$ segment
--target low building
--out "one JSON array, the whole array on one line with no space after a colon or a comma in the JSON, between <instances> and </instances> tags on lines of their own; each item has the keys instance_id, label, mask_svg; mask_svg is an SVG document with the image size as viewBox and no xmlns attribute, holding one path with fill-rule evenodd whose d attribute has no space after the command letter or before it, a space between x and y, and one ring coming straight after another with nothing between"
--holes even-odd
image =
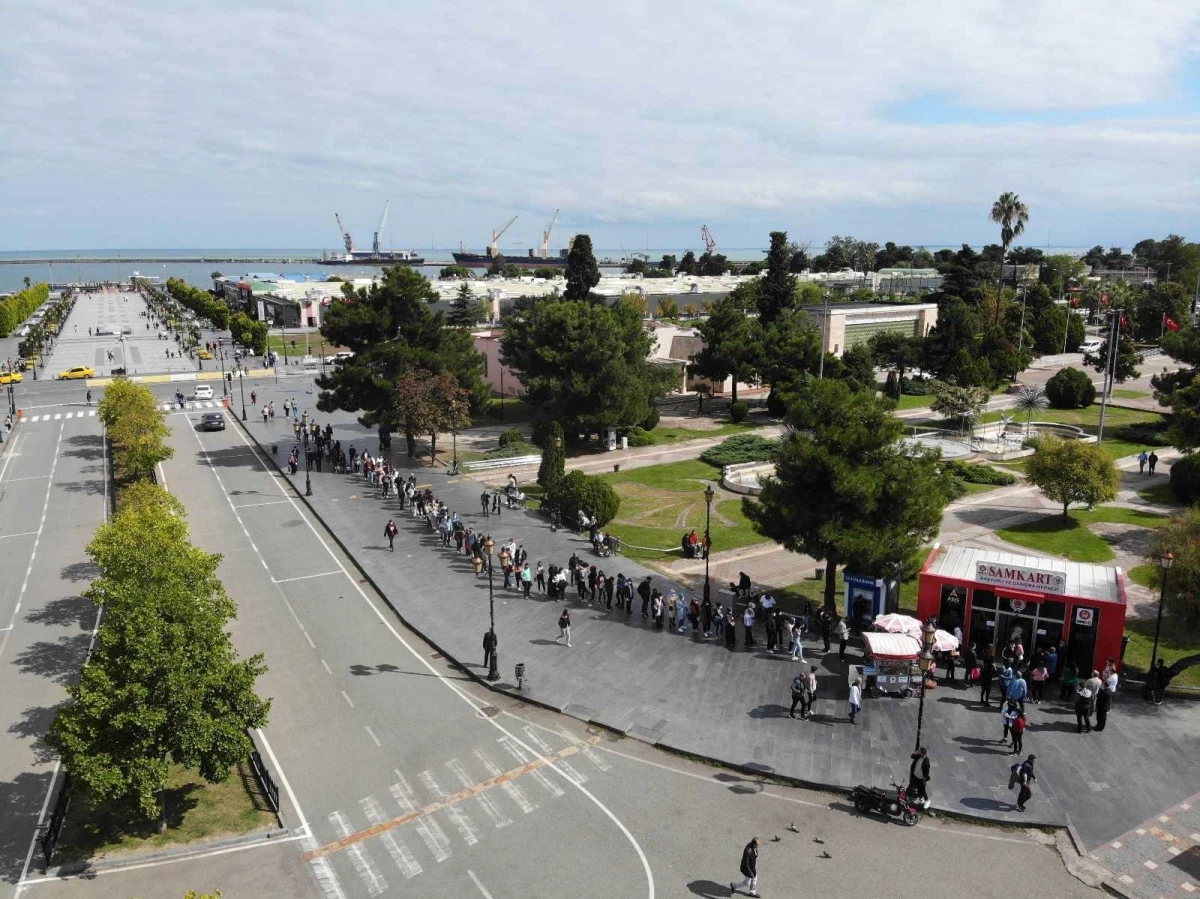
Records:
<instances>
[{"instance_id":1,"label":"low building","mask_svg":"<svg viewBox=\"0 0 1200 899\"><path fill-rule=\"evenodd\" d=\"M498 397L519 397L526 393L525 385L511 368L502 364L500 360L500 344L502 331L497 329L474 332L474 347L483 356L484 366L482 381L489 385Z\"/></svg>"},{"instance_id":2,"label":"low building","mask_svg":"<svg viewBox=\"0 0 1200 899\"><path fill-rule=\"evenodd\" d=\"M704 339L695 328L687 325L657 320L648 320L644 323L652 335L651 360L660 365L676 369L673 391L690 392L702 389L711 395L718 396L731 393L733 386L733 378L727 378L720 382L690 373L688 367L704 349ZM759 390L759 385L738 382L738 393Z\"/></svg>"},{"instance_id":3,"label":"low building","mask_svg":"<svg viewBox=\"0 0 1200 899\"><path fill-rule=\"evenodd\" d=\"M848 349L865 342L877 334L892 333L922 337L927 335L937 322L938 307L936 303L890 304L864 303L833 303L803 307L812 318L821 332L824 350L839 357Z\"/></svg>"},{"instance_id":4,"label":"low building","mask_svg":"<svg viewBox=\"0 0 1200 899\"><path fill-rule=\"evenodd\" d=\"M223 277L214 279L214 292L234 308L246 312L258 320L270 323L273 327L294 328L320 328L323 317L322 313L341 293L345 280L329 281L325 275L301 274L250 273L237 277ZM369 278L348 280L355 287L369 286L374 281Z\"/></svg>"},{"instance_id":5,"label":"low building","mask_svg":"<svg viewBox=\"0 0 1200 899\"><path fill-rule=\"evenodd\" d=\"M943 276L934 268L883 268L871 274L871 287L877 294L909 296L939 290L943 282Z\"/></svg>"}]
</instances>

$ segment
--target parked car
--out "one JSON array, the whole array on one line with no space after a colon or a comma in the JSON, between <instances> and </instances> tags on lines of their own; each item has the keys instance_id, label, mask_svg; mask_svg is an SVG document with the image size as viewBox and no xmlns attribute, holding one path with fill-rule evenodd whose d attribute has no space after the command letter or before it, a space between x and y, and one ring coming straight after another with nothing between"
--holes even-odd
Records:
<instances>
[{"instance_id":1,"label":"parked car","mask_svg":"<svg viewBox=\"0 0 1200 899\"><path fill-rule=\"evenodd\" d=\"M78 366L61 372L58 376L58 379L62 380L81 379L90 378L95 376L95 371L92 367L84 366Z\"/></svg>"},{"instance_id":2,"label":"parked car","mask_svg":"<svg viewBox=\"0 0 1200 899\"><path fill-rule=\"evenodd\" d=\"M223 413L219 412L210 412L203 415L201 421L201 428L206 431L220 430L224 430L226 426L225 417Z\"/></svg>"}]
</instances>

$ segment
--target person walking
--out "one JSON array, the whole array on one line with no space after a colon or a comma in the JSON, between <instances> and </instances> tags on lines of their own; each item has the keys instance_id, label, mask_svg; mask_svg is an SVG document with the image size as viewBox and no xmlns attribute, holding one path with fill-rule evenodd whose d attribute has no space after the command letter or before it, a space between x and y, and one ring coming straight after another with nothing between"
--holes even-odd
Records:
<instances>
[{"instance_id":1,"label":"person walking","mask_svg":"<svg viewBox=\"0 0 1200 899\"><path fill-rule=\"evenodd\" d=\"M930 777L930 764L926 747L922 746L911 754L910 777L908 788L909 797L921 802L926 809L929 805L929 799L926 785Z\"/></svg>"},{"instance_id":2,"label":"person walking","mask_svg":"<svg viewBox=\"0 0 1200 899\"><path fill-rule=\"evenodd\" d=\"M92 401L92 393L90 389L86 393L86 403L90 408Z\"/></svg>"},{"instance_id":3,"label":"person walking","mask_svg":"<svg viewBox=\"0 0 1200 899\"><path fill-rule=\"evenodd\" d=\"M1139 474L1145 474L1145 470L1148 459L1148 453L1143 449L1137 457L1137 460L1139 468Z\"/></svg>"},{"instance_id":4,"label":"person walking","mask_svg":"<svg viewBox=\"0 0 1200 899\"><path fill-rule=\"evenodd\" d=\"M1020 787L1017 800L1017 810L1022 812L1026 811L1026 804L1032 796L1031 784L1036 778L1034 771L1034 764L1037 756L1031 753L1017 769L1015 774L1016 780Z\"/></svg>"},{"instance_id":5,"label":"person walking","mask_svg":"<svg viewBox=\"0 0 1200 899\"><path fill-rule=\"evenodd\" d=\"M849 720L852 725L856 725L856 716L860 713L862 702L861 679L856 678L850 687L849 692Z\"/></svg>"},{"instance_id":6,"label":"person walking","mask_svg":"<svg viewBox=\"0 0 1200 899\"><path fill-rule=\"evenodd\" d=\"M556 644L565 639L565 643L567 647L571 647L570 636L571 622L569 610L564 606L558 620L558 626L560 630L560 634L555 641Z\"/></svg>"},{"instance_id":7,"label":"person walking","mask_svg":"<svg viewBox=\"0 0 1200 899\"><path fill-rule=\"evenodd\" d=\"M496 649L498 641L494 631L489 630L484 633L482 644L484 652L484 667L488 668Z\"/></svg>"},{"instance_id":8,"label":"person walking","mask_svg":"<svg viewBox=\"0 0 1200 899\"><path fill-rule=\"evenodd\" d=\"M793 628L792 653L791 657L793 661L798 661L803 664L805 662L804 655L804 649L802 639L803 629L800 625Z\"/></svg>"},{"instance_id":9,"label":"person walking","mask_svg":"<svg viewBox=\"0 0 1200 899\"><path fill-rule=\"evenodd\" d=\"M758 897L757 888L757 862L759 850L759 840L755 836L744 848L739 870L744 879L736 884L730 881L730 893L736 893L747 889L747 896Z\"/></svg>"},{"instance_id":10,"label":"person walking","mask_svg":"<svg viewBox=\"0 0 1200 899\"><path fill-rule=\"evenodd\" d=\"M488 517L489 515L491 504L490 496L488 491L484 490L481 494L480 499L483 516Z\"/></svg>"},{"instance_id":11,"label":"person walking","mask_svg":"<svg viewBox=\"0 0 1200 899\"><path fill-rule=\"evenodd\" d=\"M789 710L789 716L794 719L796 706L801 704L802 714L802 718L804 718L804 703L806 684L806 679L803 672L799 672L793 679L791 686L791 706Z\"/></svg>"},{"instance_id":12,"label":"person walking","mask_svg":"<svg viewBox=\"0 0 1200 899\"><path fill-rule=\"evenodd\" d=\"M1154 475L1156 466L1159 459L1156 453L1152 450L1148 457L1148 470L1150 475Z\"/></svg>"},{"instance_id":13,"label":"person walking","mask_svg":"<svg viewBox=\"0 0 1200 899\"><path fill-rule=\"evenodd\" d=\"M839 618L838 622L834 631L834 635L837 639L839 643L839 661L846 661L845 653L849 636L849 628L844 618Z\"/></svg>"},{"instance_id":14,"label":"person walking","mask_svg":"<svg viewBox=\"0 0 1200 899\"><path fill-rule=\"evenodd\" d=\"M393 519L389 519L385 528L385 535L389 542L389 547L390 551L394 552L394 540L398 530L397 526Z\"/></svg>"},{"instance_id":15,"label":"person walking","mask_svg":"<svg viewBox=\"0 0 1200 899\"><path fill-rule=\"evenodd\" d=\"M1078 677L1077 668L1073 660L1068 659L1064 665L1062 684L1060 692L1060 700L1067 701L1075 691L1078 683Z\"/></svg>"},{"instance_id":16,"label":"person walking","mask_svg":"<svg viewBox=\"0 0 1200 899\"><path fill-rule=\"evenodd\" d=\"M1010 754L1017 755L1023 751L1023 735L1027 726L1026 716L1024 711L1019 711L1011 725L1012 743L1012 749Z\"/></svg>"},{"instance_id":17,"label":"person walking","mask_svg":"<svg viewBox=\"0 0 1200 899\"><path fill-rule=\"evenodd\" d=\"M1013 674L1006 687L1005 697L1009 702L1010 706L1015 706L1024 712L1025 700L1028 690L1027 682L1018 670Z\"/></svg>"}]
</instances>

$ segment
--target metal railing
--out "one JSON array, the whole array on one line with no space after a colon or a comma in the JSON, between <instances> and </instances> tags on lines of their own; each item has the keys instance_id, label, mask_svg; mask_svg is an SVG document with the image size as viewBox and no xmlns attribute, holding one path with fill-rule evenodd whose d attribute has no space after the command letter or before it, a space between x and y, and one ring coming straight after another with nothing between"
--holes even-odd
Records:
<instances>
[{"instance_id":1,"label":"metal railing","mask_svg":"<svg viewBox=\"0 0 1200 899\"><path fill-rule=\"evenodd\" d=\"M540 465L542 457L540 453L533 455L479 460L462 463L462 467L471 471L481 471L492 470L507 467L522 467L536 465Z\"/></svg>"},{"instance_id":2,"label":"metal railing","mask_svg":"<svg viewBox=\"0 0 1200 899\"><path fill-rule=\"evenodd\" d=\"M46 868L49 869L54 851L60 839L65 821L66 810L69 804L70 776L64 771L62 784L49 819L42 834L38 839Z\"/></svg>"},{"instance_id":3,"label":"metal railing","mask_svg":"<svg viewBox=\"0 0 1200 899\"><path fill-rule=\"evenodd\" d=\"M249 757L249 763L256 780L259 784L273 812L278 815L280 811L278 787L257 750L252 750Z\"/></svg>"}]
</instances>

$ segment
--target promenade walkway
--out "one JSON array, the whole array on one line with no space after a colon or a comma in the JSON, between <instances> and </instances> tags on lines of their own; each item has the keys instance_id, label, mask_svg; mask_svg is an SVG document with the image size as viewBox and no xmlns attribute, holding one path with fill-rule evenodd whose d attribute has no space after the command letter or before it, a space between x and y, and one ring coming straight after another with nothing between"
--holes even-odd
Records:
<instances>
[{"instance_id":1,"label":"promenade walkway","mask_svg":"<svg viewBox=\"0 0 1200 899\"><path fill-rule=\"evenodd\" d=\"M800 665L761 649L731 651L699 636L654 631L641 617L567 601L573 617L573 648L555 644L560 604L503 591L496 580L496 616L503 690L515 690L514 663L526 664L528 699L643 740L754 771L840 788L906 779L917 719L917 699L869 699L858 727L846 720L847 665L808 642L808 663L818 665L819 693L812 721L789 719L789 684ZM1001 719L995 706L985 710L962 685L942 685L926 698L923 736L933 762L933 807L1011 823L1073 823L1089 848L1108 841L1200 790L1200 769L1193 763L1200 745L1200 707L1182 701L1151 707L1130 696L1119 695L1105 732L1078 737L1070 708L1055 701L1032 707L1024 749L1038 754L1039 778L1028 815L1016 813L1007 784L1010 758L999 742ZM474 577L465 557L443 548L435 536L356 476L314 473L311 506L400 614L434 644L477 676L484 674L481 643L488 621L488 580ZM573 551L613 574L640 577L650 572L660 590L670 587L666 578L624 558L594 559L584 539L566 531L552 532L538 514L504 511L499 518L480 515L480 483L421 465L412 470L474 528L485 528L499 541L513 538L527 549L531 561L564 564ZM290 428L282 420L267 426L252 414L247 430L280 465L293 444ZM330 423L343 445L376 450L376 439L347 414L317 415L317 421ZM273 399L279 411L287 394L270 383L257 386L260 402ZM389 516L401 526L395 553L389 552L382 532ZM1021 498L997 517L1029 514L1032 499ZM398 438L390 455L401 471L411 468ZM313 398L298 391L302 406L314 407ZM292 483L304 494L303 469ZM248 454L227 464L253 464ZM746 570L754 575L754 558L746 558ZM994 526L990 516L973 527Z\"/></svg>"}]
</instances>

